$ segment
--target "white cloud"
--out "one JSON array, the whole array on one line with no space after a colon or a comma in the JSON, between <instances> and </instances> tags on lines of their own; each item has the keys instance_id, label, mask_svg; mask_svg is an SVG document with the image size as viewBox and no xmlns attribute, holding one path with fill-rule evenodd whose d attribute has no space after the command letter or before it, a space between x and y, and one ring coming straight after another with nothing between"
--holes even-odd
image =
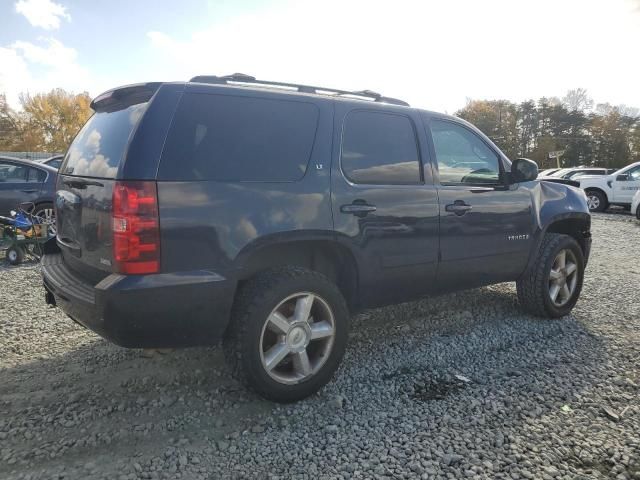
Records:
<instances>
[{"instance_id":1,"label":"white cloud","mask_svg":"<svg viewBox=\"0 0 640 480\"><path fill-rule=\"evenodd\" d=\"M19 94L23 92L34 93L45 92L58 87L77 92L86 91L91 85L89 72L78 64L76 50L64 45L56 39L48 38L40 38L37 43L18 41L5 47L0 47L0 63L3 67L0 71L0 93L5 93L9 104L14 108L19 108Z\"/></svg>"},{"instance_id":2,"label":"white cloud","mask_svg":"<svg viewBox=\"0 0 640 480\"><path fill-rule=\"evenodd\" d=\"M15 6L16 12L23 14L32 26L43 28L47 30L58 29L60 26L61 19L71 20L70 16L67 12L66 7L63 6L50 0L19 0Z\"/></svg>"},{"instance_id":3,"label":"white cloud","mask_svg":"<svg viewBox=\"0 0 640 480\"><path fill-rule=\"evenodd\" d=\"M636 46L640 44L640 15L632 14L633 4L626 0L581 0L522 2L503 0L396 1L392 2L325 0L319 8L312 8L308 2L291 2L285 6L246 14L191 34L189 38L176 38L159 31L148 32L150 42L162 56L164 65L155 67L170 79L190 77L197 74L220 74L243 72L260 78L321 85L356 90L367 88L408 100L413 105L451 113L464 105L466 98L501 98L516 101L543 96L561 96L570 88L585 87L596 100L640 105L640 90L636 87L640 72L640 63L630 59L637 57Z\"/></svg>"},{"instance_id":4,"label":"white cloud","mask_svg":"<svg viewBox=\"0 0 640 480\"><path fill-rule=\"evenodd\" d=\"M22 87L32 82L31 76L26 62L23 57L18 54L14 49L8 48L0 47L0 63L3 67L0 71L0 93L6 94L8 103L15 109L19 104L18 97Z\"/></svg>"},{"instance_id":5,"label":"white cloud","mask_svg":"<svg viewBox=\"0 0 640 480\"><path fill-rule=\"evenodd\" d=\"M10 47L18 52L21 51L24 58L29 62L43 65L53 67L60 64L68 65L76 63L77 54L76 50L70 47L66 47L59 41L52 38L41 39L45 45L36 45L30 42L20 41L14 42Z\"/></svg>"}]
</instances>

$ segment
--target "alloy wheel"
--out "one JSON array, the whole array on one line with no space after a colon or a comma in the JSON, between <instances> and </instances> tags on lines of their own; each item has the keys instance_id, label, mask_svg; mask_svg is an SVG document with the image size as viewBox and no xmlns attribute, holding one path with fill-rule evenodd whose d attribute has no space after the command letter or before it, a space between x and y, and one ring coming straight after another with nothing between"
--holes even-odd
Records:
<instances>
[{"instance_id":1,"label":"alloy wheel","mask_svg":"<svg viewBox=\"0 0 640 480\"><path fill-rule=\"evenodd\" d=\"M282 384L294 384L299 383L313 376L322 368L333 348L336 327L333 313L327 302L318 295L308 292L300 292L287 297L274 308L266 320L260 338L260 355L263 368L271 378Z\"/></svg>"},{"instance_id":2,"label":"alloy wheel","mask_svg":"<svg viewBox=\"0 0 640 480\"><path fill-rule=\"evenodd\" d=\"M578 277L578 263L574 253L569 249L562 249L556 256L550 271L548 285L550 298L555 306L560 307L566 304L572 297L576 289Z\"/></svg>"},{"instance_id":3,"label":"alloy wheel","mask_svg":"<svg viewBox=\"0 0 640 480\"><path fill-rule=\"evenodd\" d=\"M597 210L600 206L600 199L597 195L589 194L587 197L587 204L590 211Z\"/></svg>"},{"instance_id":4,"label":"alloy wheel","mask_svg":"<svg viewBox=\"0 0 640 480\"><path fill-rule=\"evenodd\" d=\"M44 208L36 211L34 216L38 217L42 220L43 224L47 225L47 230L50 235L56 235L56 230L55 213L53 208Z\"/></svg>"}]
</instances>

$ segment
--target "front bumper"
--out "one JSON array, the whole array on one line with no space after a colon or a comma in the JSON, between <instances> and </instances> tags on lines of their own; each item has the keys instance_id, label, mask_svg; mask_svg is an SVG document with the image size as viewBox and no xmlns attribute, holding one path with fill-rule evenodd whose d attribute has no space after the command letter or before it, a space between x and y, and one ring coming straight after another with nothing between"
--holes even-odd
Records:
<instances>
[{"instance_id":1,"label":"front bumper","mask_svg":"<svg viewBox=\"0 0 640 480\"><path fill-rule=\"evenodd\" d=\"M86 282L66 266L60 253L44 254L42 261L42 275L49 303L54 303L75 321L120 346L135 348L164 348L215 344L222 336L228 324L235 283L213 272L199 271L143 275L129 275L111 274L95 285Z\"/></svg>"}]
</instances>

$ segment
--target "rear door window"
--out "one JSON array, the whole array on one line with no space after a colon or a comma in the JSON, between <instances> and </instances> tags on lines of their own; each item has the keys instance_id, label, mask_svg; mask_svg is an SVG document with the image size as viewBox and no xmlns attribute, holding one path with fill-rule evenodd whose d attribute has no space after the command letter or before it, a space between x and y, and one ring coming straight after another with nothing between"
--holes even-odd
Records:
<instances>
[{"instance_id":1,"label":"rear door window","mask_svg":"<svg viewBox=\"0 0 640 480\"><path fill-rule=\"evenodd\" d=\"M189 93L184 95L175 115L163 152L158 179L180 181L191 180L276 182L291 182L301 179L306 172L316 134L319 112L314 104L300 101L278 100L257 97Z\"/></svg>"},{"instance_id":2,"label":"rear door window","mask_svg":"<svg viewBox=\"0 0 640 480\"><path fill-rule=\"evenodd\" d=\"M353 111L346 117L343 133L341 160L342 169L346 177L354 183L363 184L415 184L421 181L418 147L414 128L412 122L407 116L369 111Z\"/></svg>"},{"instance_id":3,"label":"rear door window","mask_svg":"<svg viewBox=\"0 0 640 480\"><path fill-rule=\"evenodd\" d=\"M60 171L66 175L103 178L111 179L116 177L119 165L122 160L131 135L146 109L147 103L139 103L114 111L100 111L94 114L79 132L69 149Z\"/></svg>"}]
</instances>

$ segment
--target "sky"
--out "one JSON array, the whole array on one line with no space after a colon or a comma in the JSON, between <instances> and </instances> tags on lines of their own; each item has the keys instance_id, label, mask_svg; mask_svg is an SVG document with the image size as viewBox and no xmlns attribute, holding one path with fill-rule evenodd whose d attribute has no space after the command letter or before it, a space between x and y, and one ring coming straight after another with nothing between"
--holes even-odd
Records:
<instances>
[{"instance_id":1,"label":"sky","mask_svg":"<svg viewBox=\"0 0 640 480\"><path fill-rule=\"evenodd\" d=\"M249 73L257 78L353 90L369 89L408 101L413 106L452 114L470 99L504 99L517 102L547 96L563 96L569 88L586 88L595 102L640 107L640 0L353 0L291 1L283 0L107 0L0 0L0 93L5 93L11 106L17 109L20 92L39 93L59 87L75 92L87 91L92 97L112 87L144 81L184 81L198 74Z\"/></svg>"}]
</instances>

